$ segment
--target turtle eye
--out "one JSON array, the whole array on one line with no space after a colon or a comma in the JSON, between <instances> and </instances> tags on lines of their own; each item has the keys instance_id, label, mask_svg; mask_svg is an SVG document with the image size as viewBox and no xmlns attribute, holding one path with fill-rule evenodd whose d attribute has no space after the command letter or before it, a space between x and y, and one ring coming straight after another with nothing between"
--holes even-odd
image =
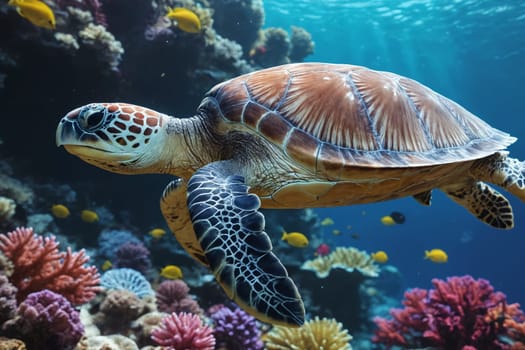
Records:
<instances>
[{"instance_id":1,"label":"turtle eye","mask_svg":"<svg viewBox=\"0 0 525 350\"><path fill-rule=\"evenodd\" d=\"M80 118L81 126L84 128L88 130L93 130L99 127L102 123L104 119L104 112L99 110L85 115L84 118Z\"/></svg>"}]
</instances>

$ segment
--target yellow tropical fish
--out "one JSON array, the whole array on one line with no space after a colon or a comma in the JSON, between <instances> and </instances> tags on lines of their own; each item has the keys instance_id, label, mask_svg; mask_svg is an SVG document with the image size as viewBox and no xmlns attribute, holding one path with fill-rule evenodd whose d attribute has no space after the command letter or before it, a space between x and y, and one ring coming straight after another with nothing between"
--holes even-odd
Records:
<instances>
[{"instance_id":1,"label":"yellow tropical fish","mask_svg":"<svg viewBox=\"0 0 525 350\"><path fill-rule=\"evenodd\" d=\"M178 7L176 8L168 8L168 12L166 15L169 19L176 20L178 27L182 30L186 32L193 33L199 33L201 29L201 25L199 17L193 12L185 8Z\"/></svg>"},{"instance_id":2,"label":"yellow tropical fish","mask_svg":"<svg viewBox=\"0 0 525 350\"><path fill-rule=\"evenodd\" d=\"M386 252L382 251L378 251L376 252L371 254L372 259L377 262L380 263L386 263L388 260L388 256Z\"/></svg>"},{"instance_id":3,"label":"yellow tropical fish","mask_svg":"<svg viewBox=\"0 0 525 350\"><path fill-rule=\"evenodd\" d=\"M55 29L56 25L55 17L53 12L51 8L45 3L41 1L37 0L9 0L8 5L16 7L16 9L20 16L26 19L33 24L37 26L49 29Z\"/></svg>"},{"instance_id":4,"label":"yellow tropical fish","mask_svg":"<svg viewBox=\"0 0 525 350\"><path fill-rule=\"evenodd\" d=\"M182 271L179 266L173 265L167 265L161 269L160 276L164 277L165 278L174 280L177 279L182 279L183 275Z\"/></svg>"},{"instance_id":5,"label":"yellow tropical fish","mask_svg":"<svg viewBox=\"0 0 525 350\"><path fill-rule=\"evenodd\" d=\"M283 232L282 238L281 239L286 242L290 245L294 247L301 248L306 247L309 243L309 241L307 237L303 234L299 232L290 232L292 233Z\"/></svg>"},{"instance_id":6,"label":"yellow tropical fish","mask_svg":"<svg viewBox=\"0 0 525 350\"><path fill-rule=\"evenodd\" d=\"M81 218L84 222L91 223L95 222L99 220L98 214L95 212L91 210L83 210L81 213Z\"/></svg>"},{"instance_id":7,"label":"yellow tropical fish","mask_svg":"<svg viewBox=\"0 0 525 350\"><path fill-rule=\"evenodd\" d=\"M105 260L101 267L102 271L104 271L108 270L112 268L112 264L111 261L107 260Z\"/></svg>"},{"instance_id":8,"label":"yellow tropical fish","mask_svg":"<svg viewBox=\"0 0 525 350\"><path fill-rule=\"evenodd\" d=\"M448 256L446 252L440 249L434 249L430 250L426 250L425 253L425 259L429 259L431 261L435 263L446 263L448 260Z\"/></svg>"},{"instance_id":9,"label":"yellow tropical fish","mask_svg":"<svg viewBox=\"0 0 525 350\"><path fill-rule=\"evenodd\" d=\"M393 218L389 215L385 216L383 216L380 220L383 225L387 226L391 226L396 224Z\"/></svg>"},{"instance_id":10,"label":"yellow tropical fish","mask_svg":"<svg viewBox=\"0 0 525 350\"><path fill-rule=\"evenodd\" d=\"M61 219L66 218L70 215L70 211L69 210L65 205L60 204L56 204L51 207L51 212L56 218L60 218Z\"/></svg>"},{"instance_id":11,"label":"yellow tropical fish","mask_svg":"<svg viewBox=\"0 0 525 350\"><path fill-rule=\"evenodd\" d=\"M160 228L155 228L150 231L149 232L149 233L153 238L158 239L165 235L166 233L166 231L164 229Z\"/></svg>"},{"instance_id":12,"label":"yellow tropical fish","mask_svg":"<svg viewBox=\"0 0 525 350\"><path fill-rule=\"evenodd\" d=\"M337 229L333 229L335 230L332 230L332 234L336 235L340 235L341 234L341 230Z\"/></svg>"},{"instance_id":13,"label":"yellow tropical fish","mask_svg":"<svg viewBox=\"0 0 525 350\"><path fill-rule=\"evenodd\" d=\"M329 217L326 217L328 218L323 219L320 224L323 226L327 226L332 225L334 224L334 220Z\"/></svg>"}]
</instances>

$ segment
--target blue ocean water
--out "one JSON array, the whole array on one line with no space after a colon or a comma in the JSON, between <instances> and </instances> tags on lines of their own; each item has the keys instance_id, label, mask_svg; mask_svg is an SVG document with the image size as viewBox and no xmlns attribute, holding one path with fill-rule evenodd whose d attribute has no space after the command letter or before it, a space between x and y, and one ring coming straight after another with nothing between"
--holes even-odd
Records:
<instances>
[{"instance_id":1,"label":"blue ocean water","mask_svg":"<svg viewBox=\"0 0 525 350\"><path fill-rule=\"evenodd\" d=\"M301 26L310 32L315 42L315 53L306 60L363 65L376 69L395 72L417 80L459 103L494 126L519 138L510 148L511 156L525 159L525 127L523 123L525 94L525 1L473 0L438 1L432 0L410 0L404 1L382 0L361 1L267 0L265 6L265 27L278 26L282 27ZM350 245L370 251L385 250L389 256L389 263L399 268L403 276L406 287L430 287L431 279L466 274L489 279L495 288L507 294L509 301L525 304L523 269L525 265L525 205L509 195L515 214L516 227L509 231L496 230L484 224L436 190L433 194L432 205L428 209L410 198L370 205L316 210L323 216L330 216L344 233L338 236L340 245ZM435 264L423 259L424 249L441 248L449 254L448 264ZM407 216L406 224L387 227L381 224L379 218L395 210L402 212ZM353 239L345 229L348 224L352 226L350 232L358 233L359 239Z\"/></svg>"}]
</instances>

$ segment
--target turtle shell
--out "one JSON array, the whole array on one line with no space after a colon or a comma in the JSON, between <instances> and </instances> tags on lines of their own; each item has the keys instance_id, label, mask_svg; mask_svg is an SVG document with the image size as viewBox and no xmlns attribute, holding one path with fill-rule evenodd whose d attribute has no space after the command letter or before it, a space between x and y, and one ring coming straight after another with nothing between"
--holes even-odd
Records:
<instances>
[{"instance_id":1,"label":"turtle shell","mask_svg":"<svg viewBox=\"0 0 525 350\"><path fill-rule=\"evenodd\" d=\"M241 123L281 148L293 160L314 171L340 174L350 167L388 168L429 166L481 158L494 153L513 143L517 139L492 127L456 103L415 81L392 73L371 70L361 66L314 63L299 63L280 66L258 71L229 80L212 88L208 95L226 123ZM205 99L200 108L209 108L210 99Z\"/></svg>"}]
</instances>

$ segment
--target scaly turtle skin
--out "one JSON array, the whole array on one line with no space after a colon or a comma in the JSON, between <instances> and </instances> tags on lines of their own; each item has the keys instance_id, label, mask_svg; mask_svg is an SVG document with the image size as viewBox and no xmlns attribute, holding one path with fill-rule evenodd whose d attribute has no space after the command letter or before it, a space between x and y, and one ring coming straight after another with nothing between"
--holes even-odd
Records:
<instances>
[{"instance_id":1,"label":"scaly turtle skin","mask_svg":"<svg viewBox=\"0 0 525 350\"><path fill-rule=\"evenodd\" d=\"M57 144L89 163L112 172L127 174L152 173L168 173L179 177L167 186L161 198L161 209L168 224L186 251L203 264L211 268L219 282L231 298L259 319L276 324L295 326L304 323L304 308L298 291L281 263L273 253L270 240L264 230L264 217L258 210L260 206L268 208L324 207L367 203L411 196L423 204L430 205L430 192L437 187L481 220L494 227L508 229L513 227L513 214L509 201L485 182L490 182L525 200L525 164L509 157L504 149L517 139L490 126L457 104L414 81L391 73L374 71L359 66L304 63L280 66L247 74L217 85L208 92L194 117L178 119L142 107L121 103L93 103L71 111L60 121L57 131Z\"/></svg>"}]
</instances>

